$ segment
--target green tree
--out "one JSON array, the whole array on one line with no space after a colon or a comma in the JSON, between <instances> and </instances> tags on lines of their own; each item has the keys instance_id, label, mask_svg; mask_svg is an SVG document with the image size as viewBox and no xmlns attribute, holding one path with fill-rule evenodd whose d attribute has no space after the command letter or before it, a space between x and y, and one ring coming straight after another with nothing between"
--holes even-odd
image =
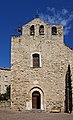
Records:
<instances>
[{"instance_id":1,"label":"green tree","mask_svg":"<svg viewBox=\"0 0 73 120\"><path fill-rule=\"evenodd\" d=\"M68 65L68 69L66 73L65 82L65 112L68 113L68 112L71 113L72 111L72 85L71 74L70 65Z\"/></svg>"},{"instance_id":2,"label":"green tree","mask_svg":"<svg viewBox=\"0 0 73 120\"><path fill-rule=\"evenodd\" d=\"M2 101L10 99L10 85L9 85L6 90L6 93L2 94L0 94L0 101Z\"/></svg>"}]
</instances>

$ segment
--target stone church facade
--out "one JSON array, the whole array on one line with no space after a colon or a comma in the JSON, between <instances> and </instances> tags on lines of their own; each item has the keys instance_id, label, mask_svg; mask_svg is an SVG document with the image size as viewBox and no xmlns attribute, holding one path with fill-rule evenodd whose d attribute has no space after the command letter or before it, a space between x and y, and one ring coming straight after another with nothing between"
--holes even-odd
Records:
<instances>
[{"instance_id":1,"label":"stone church facade","mask_svg":"<svg viewBox=\"0 0 73 120\"><path fill-rule=\"evenodd\" d=\"M60 107L62 112L63 110L64 112L65 93L65 77L68 65L69 63L71 67L72 79L73 81L73 50L72 50L66 46L65 47L64 41L63 30L63 26L61 25L51 25L44 22L38 18L35 18L35 19L31 21L25 25L22 26L22 35L18 36L12 36L11 43L11 89L11 108L15 110L27 111L30 110L35 109L39 109L50 112L52 108L56 107Z\"/></svg>"}]
</instances>

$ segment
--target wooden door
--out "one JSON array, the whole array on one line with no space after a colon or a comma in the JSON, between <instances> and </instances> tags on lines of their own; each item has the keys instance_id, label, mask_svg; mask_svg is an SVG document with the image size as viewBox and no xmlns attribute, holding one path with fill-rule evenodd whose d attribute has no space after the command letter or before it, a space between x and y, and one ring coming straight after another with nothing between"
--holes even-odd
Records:
<instances>
[{"instance_id":1,"label":"wooden door","mask_svg":"<svg viewBox=\"0 0 73 120\"><path fill-rule=\"evenodd\" d=\"M32 98L32 108L37 109L37 98L38 97L34 96Z\"/></svg>"},{"instance_id":2,"label":"wooden door","mask_svg":"<svg viewBox=\"0 0 73 120\"><path fill-rule=\"evenodd\" d=\"M36 92L33 92L32 97L32 108L35 109L40 109L40 93L38 91L34 91Z\"/></svg>"}]
</instances>

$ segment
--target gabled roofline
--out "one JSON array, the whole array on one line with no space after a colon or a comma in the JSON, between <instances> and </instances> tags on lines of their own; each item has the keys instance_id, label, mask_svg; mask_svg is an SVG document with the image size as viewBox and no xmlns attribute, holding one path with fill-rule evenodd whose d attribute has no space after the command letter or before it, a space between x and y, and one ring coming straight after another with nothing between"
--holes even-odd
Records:
<instances>
[{"instance_id":1,"label":"gabled roofline","mask_svg":"<svg viewBox=\"0 0 73 120\"><path fill-rule=\"evenodd\" d=\"M25 24L21 25L24 26L28 24L37 19L38 19L48 25L57 26L61 26L59 25L64 26L61 24L52 24L45 21L38 17L39 18L34 18Z\"/></svg>"},{"instance_id":2,"label":"gabled roofline","mask_svg":"<svg viewBox=\"0 0 73 120\"><path fill-rule=\"evenodd\" d=\"M44 23L49 25L49 24L40 18L34 18L28 22L27 23L22 25L23 26L25 26L31 23L33 23L31 22L35 20L38 19Z\"/></svg>"}]
</instances>

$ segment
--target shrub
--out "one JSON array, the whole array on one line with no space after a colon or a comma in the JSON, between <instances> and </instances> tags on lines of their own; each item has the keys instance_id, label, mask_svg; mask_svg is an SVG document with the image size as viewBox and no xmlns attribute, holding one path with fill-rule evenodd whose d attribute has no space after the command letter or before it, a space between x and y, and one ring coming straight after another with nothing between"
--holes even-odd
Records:
<instances>
[{"instance_id":1,"label":"shrub","mask_svg":"<svg viewBox=\"0 0 73 120\"><path fill-rule=\"evenodd\" d=\"M2 101L6 100L6 102L9 98L10 100L10 85L9 85L6 90L6 93L2 94L0 94L0 101Z\"/></svg>"}]
</instances>

